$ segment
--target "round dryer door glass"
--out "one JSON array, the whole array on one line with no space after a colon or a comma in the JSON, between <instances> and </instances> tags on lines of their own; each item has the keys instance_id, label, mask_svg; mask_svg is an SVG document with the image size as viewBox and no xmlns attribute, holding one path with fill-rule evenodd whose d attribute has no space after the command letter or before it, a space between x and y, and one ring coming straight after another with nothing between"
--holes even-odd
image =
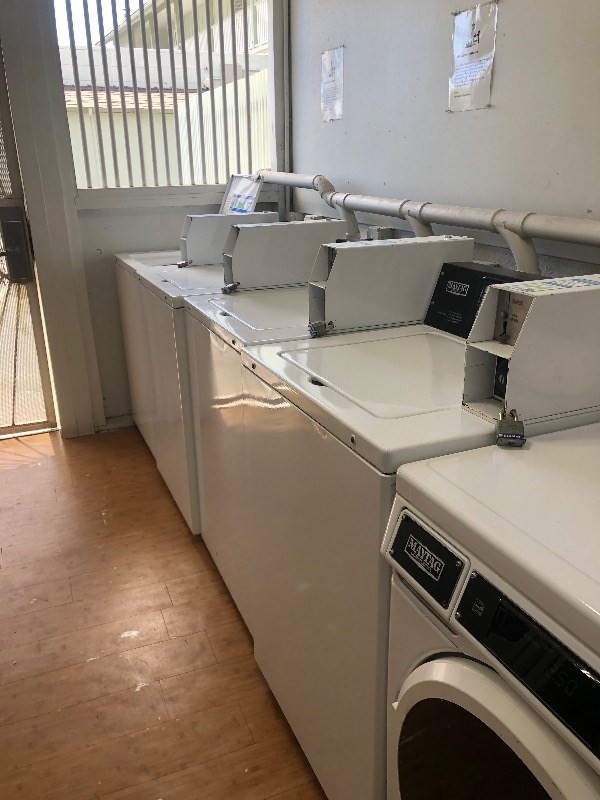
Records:
<instances>
[{"instance_id":1,"label":"round dryer door glass","mask_svg":"<svg viewBox=\"0 0 600 800\"><path fill-rule=\"evenodd\" d=\"M469 712L453 703L438 698L422 700L411 709L404 720L398 744L398 771L401 800L431 800L436 797L452 800L550 800L550 796L519 758L496 733Z\"/></svg>"}]
</instances>

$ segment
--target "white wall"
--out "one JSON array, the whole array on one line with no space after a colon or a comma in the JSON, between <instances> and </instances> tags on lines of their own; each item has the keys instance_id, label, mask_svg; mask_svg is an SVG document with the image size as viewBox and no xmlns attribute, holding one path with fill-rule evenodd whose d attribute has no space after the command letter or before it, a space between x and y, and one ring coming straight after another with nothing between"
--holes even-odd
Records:
<instances>
[{"instance_id":1,"label":"white wall","mask_svg":"<svg viewBox=\"0 0 600 800\"><path fill-rule=\"evenodd\" d=\"M105 167L108 187L118 186L128 187L129 183L123 119L123 113L115 106L113 119L119 175L119 185L116 180L108 114L103 108L100 113L100 137L93 108L84 108L84 121L90 168L91 185L97 188L103 186L99 142L100 138L104 148ZM81 127L77 108L69 108L67 114L77 185L82 188L87 186ZM133 186L140 187L144 186L139 155L138 132L135 111L128 111L126 115L131 154ZM141 109L140 116L146 179L150 186L154 180L150 132L149 114L147 109ZM164 155L164 145L161 114L159 110L154 110L154 132L158 156L157 163L158 183L163 186L167 184L166 161ZM172 181L177 184L177 165L175 119L173 112L166 111L167 144Z\"/></svg>"},{"instance_id":2,"label":"white wall","mask_svg":"<svg viewBox=\"0 0 600 800\"><path fill-rule=\"evenodd\" d=\"M180 127L183 186L202 182L200 132L197 96L190 95L190 111L194 175L192 179L187 138L187 117L185 101L180 100L175 113L167 109L165 116L168 162L165 155L161 110L155 95L152 118L147 109L140 109L141 134L146 182L149 186L154 184L151 135L153 129L156 147L158 186L169 186L166 168L169 163L171 184L178 185L176 112ZM124 118L126 122L131 154L133 187L144 187L140 158L136 115L134 110L129 110L124 117L117 92L113 92L113 121L119 177L118 183L115 174L108 113L105 107L100 109L100 137L93 107L86 107L83 115L90 170L91 186L98 188L103 187L100 151L100 141L103 146L108 187L129 187ZM268 72L266 68L249 76L253 171L270 165L270 125L268 101ZM206 184L214 184L226 181L229 175L226 168L224 139L222 87L217 87L214 91L218 173L214 170L214 153L212 131L212 110L209 93L203 94L203 128L205 135ZM69 106L67 113L77 183L78 187L87 187L82 134L78 108ZM249 172L247 139L246 92L245 81L242 77L237 83L240 144L240 172ZM237 169L236 154L234 91L233 83L228 83L226 90L230 172Z\"/></svg>"},{"instance_id":3,"label":"white wall","mask_svg":"<svg viewBox=\"0 0 600 800\"><path fill-rule=\"evenodd\" d=\"M266 68L249 76L249 105L246 96L246 87L244 78L237 80L240 162L238 171L236 148L237 141L235 123L234 82L228 83L226 87L228 144L227 151L225 146L223 104L223 86L214 89L214 121L217 144L217 170L215 170L215 149L213 145L213 114L209 94L203 95L202 126L205 138L206 183L210 184L225 180L228 176L226 156L232 171L245 173L269 167L270 161L269 72ZM201 176L200 113L194 98L190 104L190 125L192 137L192 155L196 175ZM182 148L183 184L192 184L190 156L185 142ZM180 130L187 131L187 114L185 103L179 101L178 107ZM249 106L251 125L252 166L249 165L248 154L247 115Z\"/></svg>"},{"instance_id":4,"label":"white wall","mask_svg":"<svg viewBox=\"0 0 600 800\"><path fill-rule=\"evenodd\" d=\"M600 159L598 153L600 122L600 6L597 0L500 0L496 56L491 109L453 114L446 112L451 58L452 11L468 8L472 3L462 0L377 0L371 4L355 0L291 0L293 167L298 172L322 172L340 189L426 201L512 209L600 219ZM343 122L320 122L320 51L344 44L345 105ZM307 210L313 198L302 193L302 202Z\"/></svg>"}]
</instances>

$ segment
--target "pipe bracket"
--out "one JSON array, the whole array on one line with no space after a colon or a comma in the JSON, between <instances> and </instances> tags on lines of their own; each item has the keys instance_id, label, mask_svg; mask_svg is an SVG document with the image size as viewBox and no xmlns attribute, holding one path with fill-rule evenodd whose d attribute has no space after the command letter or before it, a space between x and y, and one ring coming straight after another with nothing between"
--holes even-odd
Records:
<instances>
[{"instance_id":1,"label":"pipe bracket","mask_svg":"<svg viewBox=\"0 0 600 800\"><path fill-rule=\"evenodd\" d=\"M434 235L434 232L430 223L424 222L422 219L422 212L424 207L431 204L431 203L427 201L419 204L416 208L408 210L408 220L413 232L417 237L430 236Z\"/></svg>"}]
</instances>

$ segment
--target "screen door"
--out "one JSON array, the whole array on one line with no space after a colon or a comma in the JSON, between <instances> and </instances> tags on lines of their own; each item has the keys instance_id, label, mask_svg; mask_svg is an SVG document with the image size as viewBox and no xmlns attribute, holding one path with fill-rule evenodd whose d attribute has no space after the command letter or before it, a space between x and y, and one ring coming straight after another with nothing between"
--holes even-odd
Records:
<instances>
[{"instance_id":1,"label":"screen door","mask_svg":"<svg viewBox=\"0 0 600 800\"><path fill-rule=\"evenodd\" d=\"M55 416L40 305L21 178L14 137L2 55L0 46L0 436L55 427Z\"/></svg>"}]
</instances>

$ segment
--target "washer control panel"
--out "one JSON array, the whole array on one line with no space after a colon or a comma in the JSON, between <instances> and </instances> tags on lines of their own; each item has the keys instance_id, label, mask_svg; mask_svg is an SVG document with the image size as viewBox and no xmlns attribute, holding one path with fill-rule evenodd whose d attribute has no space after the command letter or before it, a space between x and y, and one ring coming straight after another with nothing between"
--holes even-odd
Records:
<instances>
[{"instance_id":1,"label":"washer control panel","mask_svg":"<svg viewBox=\"0 0 600 800\"><path fill-rule=\"evenodd\" d=\"M425 324L466 339L470 332L485 292L490 285L538 278L540 276L504 269L497 265L471 262L462 263L445 263L442 268L425 318Z\"/></svg>"},{"instance_id":2,"label":"washer control panel","mask_svg":"<svg viewBox=\"0 0 600 800\"><path fill-rule=\"evenodd\" d=\"M457 622L523 684L567 727L571 730L596 757L600 757L600 726L598 716L600 705L600 676L530 616L525 613L488 581L476 573L471 573L455 615Z\"/></svg>"}]
</instances>

